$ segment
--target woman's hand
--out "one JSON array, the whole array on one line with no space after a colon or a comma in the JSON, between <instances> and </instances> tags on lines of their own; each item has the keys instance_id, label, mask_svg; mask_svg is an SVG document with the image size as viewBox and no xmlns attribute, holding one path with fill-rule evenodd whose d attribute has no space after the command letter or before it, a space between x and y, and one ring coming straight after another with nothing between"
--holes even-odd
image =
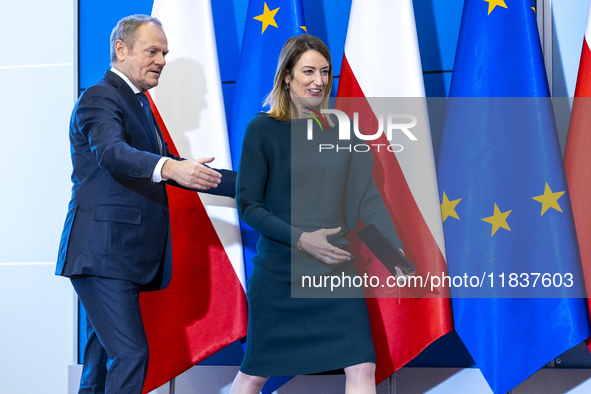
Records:
<instances>
[{"instance_id":1,"label":"woman's hand","mask_svg":"<svg viewBox=\"0 0 591 394\"><path fill-rule=\"evenodd\" d=\"M398 282L399 278L404 277L405 279L404 283L406 284L408 282L409 278L410 275L405 275L402 271L398 266L395 266L396 280L397 280Z\"/></svg>"},{"instance_id":2,"label":"woman's hand","mask_svg":"<svg viewBox=\"0 0 591 394\"><path fill-rule=\"evenodd\" d=\"M336 228L328 229L322 229L312 232L304 232L300 238L300 244L302 249L323 262L329 264L335 264L350 260L351 253L336 247L327 242L327 236L338 233L341 229L341 227Z\"/></svg>"},{"instance_id":3,"label":"woman's hand","mask_svg":"<svg viewBox=\"0 0 591 394\"><path fill-rule=\"evenodd\" d=\"M397 282L400 277L404 277L405 279L404 283L407 284L410 278L410 276L416 275L415 274L416 271L411 272L408 274L404 274L401 269L397 266L395 266L396 278ZM404 254L404 253L403 249L399 249L399 250L403 256Z\"/></svg>"}]
</instances>

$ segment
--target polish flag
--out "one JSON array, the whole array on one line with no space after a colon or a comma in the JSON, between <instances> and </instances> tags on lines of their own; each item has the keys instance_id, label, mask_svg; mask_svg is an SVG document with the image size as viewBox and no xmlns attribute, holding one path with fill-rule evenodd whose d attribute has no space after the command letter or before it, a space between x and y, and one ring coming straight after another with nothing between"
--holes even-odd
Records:
<instances>
[{"instance_id":1,"label":"polish flag","mask_svg":"<svg viewBox=\"0 0 591 394\"><path fill-rule=\"evenodd\" d=\"M446 272L445 247L433 151L426 106L424 86L412 0L353 0L338 91L337 105L353 119L353 113L357 111L360 128L364 134L374 134L378 127L377 117L385 115L383 108L385 99L396 104L392 112L415 114L418 123L410 130L417 140L412 140L398 130L397 140L403 148L400 152L372 149L374 157L374 178L404 246L404 252L417 268L417 274L426 277L428 272L431 276ZM434 341L452 330L451 300L444 295L421 298L389 298L377 292L367 299L377 360L376 383L381 382L411 360ZM352 249L361 253L362 271L383 269L366 247L352 238ZM367 143L391 145L383 133L379 139ZM398 145L393 151L401 150Z\"/></svg>"},{"instance_id":2,"label":"polish flag","mask_svg":"<svg viewBox=\"0 0 591 394\"><path fill-rule=\"evenodd\" d=\"M582 51L567 139L564 157L564 164L575 224L587 291L591 291L591 207L588 202L591 191L591 160L588 155L591 150L591 134L589 130L591 123L591 51L589 43L591 42L591 9L590 7L587 25L583 42ZM591 343L588 339L588 345L591 350ZM591 308L591 299L589 303Z\"/></svg>"},{"instance_id":3,"label":"polish flag","mask_svg":"<svg viewBox=\"0 0 591 394\"><path fill-rule=\"evenodd\" d=\"M171 283L165 290L141 294L141 306L150 352L150 359L144 394L157 388L219 350L246 335L247 321L247 302L245 294L245 277L238 215L234 199L198 193L167 186L169 200L173 257L173 269ZM212 167L228 169L232 168L210 0L154 0L152 15L161 21L167 36L170 53L158 86L150 91L152 109L171 151L184 158L215 157Z\"/></svg>"}]
</instances>

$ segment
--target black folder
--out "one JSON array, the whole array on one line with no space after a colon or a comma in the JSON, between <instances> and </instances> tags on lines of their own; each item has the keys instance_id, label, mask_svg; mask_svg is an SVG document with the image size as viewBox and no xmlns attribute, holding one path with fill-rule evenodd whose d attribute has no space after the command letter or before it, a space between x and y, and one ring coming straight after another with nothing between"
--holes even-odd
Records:
<instances>
[{"instance_id":1,"label":"black folder","mask_svg":"<svg viewBox=\"0 0 591 394\"><path fill-rule=\"evenodd\" d=\"M375 224L372 223L356 233L361 240L365 243L370 250L393 275L396 275L395 267L398 266L405 275L411 273L417 269L390 241Z\"/></svg>"}]
</instances>

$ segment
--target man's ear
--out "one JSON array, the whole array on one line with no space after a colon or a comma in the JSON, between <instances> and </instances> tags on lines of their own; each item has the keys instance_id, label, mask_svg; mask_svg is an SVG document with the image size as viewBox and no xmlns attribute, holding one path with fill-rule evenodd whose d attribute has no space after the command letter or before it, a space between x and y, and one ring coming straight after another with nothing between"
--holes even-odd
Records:
<instances>
[{"instance_id":1,"label":"man's ear","mask_svg":"<svg viewBox=\"0 0 591 394\"><path fill-rule=\"evenodd\" d=\"M125 43L121 40L117 40L115 43L115 51L117 58L119 61L123 61L127 53L127 47Z\"/></svg>"}]
</instances>

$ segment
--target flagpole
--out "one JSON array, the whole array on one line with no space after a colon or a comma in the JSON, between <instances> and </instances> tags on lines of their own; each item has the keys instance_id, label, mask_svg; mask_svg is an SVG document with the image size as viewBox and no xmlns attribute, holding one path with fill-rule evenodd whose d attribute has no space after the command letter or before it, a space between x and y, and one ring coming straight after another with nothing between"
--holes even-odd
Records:
<instances>
[{"instance_id":1,"label":"flagpole","mask_svg":"<svg viewBox=\"0 0 591 394\"><path fill-rule=\"evenodd\" d=\"M169 394L175 394L175 378L174 378L169 381Z\"/></svg>"},{"instance_id":2,"label":"flagpole","mask_svg":"<svg viewBox=\"0 0 591 394\"><path fill-rule=\"evenodd\" d=\"M388 394L395 394L396 392L396 384L395 375L397 374L393 373L395 374L390 375L388 379Z\"/></svg>"}]
</instances>

